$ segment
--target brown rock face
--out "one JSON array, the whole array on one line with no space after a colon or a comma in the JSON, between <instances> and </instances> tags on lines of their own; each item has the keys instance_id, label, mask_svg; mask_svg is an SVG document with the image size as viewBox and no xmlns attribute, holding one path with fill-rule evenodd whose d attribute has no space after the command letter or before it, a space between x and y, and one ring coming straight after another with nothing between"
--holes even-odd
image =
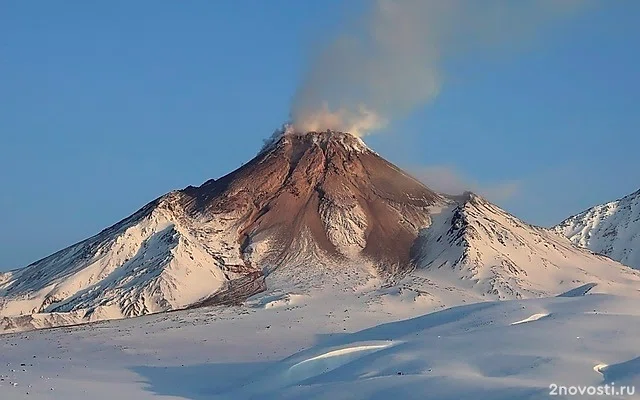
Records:
<instances>
[{"instance_id":1,"label":"brown rock face","mask_svg":"<svg viewBox=\"0 0 640 400\"><path fill-rule=\"evenodd\" d=\"M293 252L306 251L310 242L323 253L339 261L362 259L371 261L383 271L390 273L411 267L412 256L411 251L419 230L429 225L429 207L443 203L442 198L370 150L358 139L346 133L334 132L284 135L266 147L251 161L239 169L217 180L211 180L198 187L188 187L182 191L183 207L193 217L217 219L220 215L228 215L236 221L239 242L243 253L257 243L268 239L268 255L259 261L279 268Z\"/></svg>"}]
</instances>

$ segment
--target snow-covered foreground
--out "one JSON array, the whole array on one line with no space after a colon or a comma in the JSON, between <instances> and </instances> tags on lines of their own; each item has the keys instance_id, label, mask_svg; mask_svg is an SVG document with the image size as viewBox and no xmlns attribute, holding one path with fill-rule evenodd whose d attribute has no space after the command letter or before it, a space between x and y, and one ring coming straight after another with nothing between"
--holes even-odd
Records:
<instances>
[{"instance_id":1,"label":"snow-covered foreground","mask_svg":"<svg viewBox=\"0 0 640 400\"><path fill-rule=\"evenodd\" d=\"M366 305L351 294L327 294L267 296L251 301L247 306L228 308L207 308L78 326L0 336L0 399L141 399L161 397L167 399L391 399L549 399L549 386L598 385L615 381L615 387L634 385L640 389L640 310L634 298L602 294L585 294L579 290L563 297L468 304L394 322L397 316L423 313L414 301ZM611 396L606 398L634 398L630 396Z\"/></svg>"}]
</instances>

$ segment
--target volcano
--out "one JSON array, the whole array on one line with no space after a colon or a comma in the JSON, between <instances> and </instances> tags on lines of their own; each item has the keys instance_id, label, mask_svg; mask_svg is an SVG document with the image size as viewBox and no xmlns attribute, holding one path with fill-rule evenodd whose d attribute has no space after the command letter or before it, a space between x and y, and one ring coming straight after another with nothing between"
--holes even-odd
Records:
<instances>
[{"instance_id":1,"label":"volcano","mask_svg":"<svg viewBox=\"0 0 640 400\"><path fill-rule=\"evenodd\" d=\"M234 215L235 242L240 246L236 249L246 268L258 266L263 270L269 271L292 262L292 258L315 253L339 263L359 260L372 262L381 272L392 274L405 270L411 266L411 249L420 229L429 223L430 207L446 204L444 199L367 148L361 140L348 134L337 132L317 133L284 135L274 143L265 147L257 157L238 170L216 181L210 181L199 187L188 187L180 193L181 207L189 216L205 220L222 215Z\"/></svg>"},{"instance_id":2,"label":"volcano","mask_svg":"<svg viewBox=\"0 0 640 400\"><path fill-rule=\"evenodd\" d=\"M611 290L639 284L639 274L605 257L574 247L568 240L546 229L529 226L473 193L453 199L434 192L368 148L359 138L339 131L295 133L283 131L276 134L252 160L227 176L163 195L130 216L90 238L21 269L0 274L0 330L13 331L135 316L193 307L243 303L247 298L265 291L301 291L341 286L344 290L372 279L376 288L393 286L420 293L452 286L473 296L499 298L530 297L563 292L585 283Z\"/></svg>"}]
</instances>

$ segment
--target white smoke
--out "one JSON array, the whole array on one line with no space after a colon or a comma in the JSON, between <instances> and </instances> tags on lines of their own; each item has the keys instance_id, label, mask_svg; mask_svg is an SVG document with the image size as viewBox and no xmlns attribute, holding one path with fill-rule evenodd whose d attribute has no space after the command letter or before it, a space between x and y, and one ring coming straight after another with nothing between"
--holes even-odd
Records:
<instances>
[{"instance_id":1,"label":"white smoke","mask_svg":"<svg viewBox=\"0 0 640 400\"><path fill-rule=\"evenodd\" d=\"M440 92L444 79L443 66L449 61L463 55L518 47L527 42L548 22L579 8L584 1L575 0L375 0L363 18L341 33L310 60L310 65L294 98L291 114L296 131L342 130L360 136L384 127L388 121L434 99Z\"/></svg>"},{"instance_id":2,"label":"white smoke","mask_svg":"<svg viewBox=\"0 0 640 400\"><path fill-rule=\"evenodd\" d=\"M327 102L323 102L321 107L317 109L311 109L302 116L302 119L295 120L294 125L296 129L305 132L314 132L330 130L349 132L357 136L361 136L367 132L373 131L384 127L387 123L380 115L361 104L353 108L343 107L333 111L329 107Z\"/></svg>"}]
</instances>

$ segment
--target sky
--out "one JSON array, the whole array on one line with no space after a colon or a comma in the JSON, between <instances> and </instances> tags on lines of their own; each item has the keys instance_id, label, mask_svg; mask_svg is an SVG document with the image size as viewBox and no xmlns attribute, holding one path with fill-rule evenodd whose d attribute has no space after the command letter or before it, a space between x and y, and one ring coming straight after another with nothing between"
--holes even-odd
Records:
<instances>
[{"instance_id":1,"label":"sky","mask_svg":"<svg viewBox=\"0 0 640 400\"><path fill-rule=\"evenodd\" d=\"M291 102L313 52L332 34L361 14L368 0L303 2L290 0L191 1L27 2L0 0L0 270L21 267L101 231L164 193L225 175L254 156L265 138L288 119ZM382 132L363 138L371 148L440 191L475 190L527 222L546 227L595 204L613 200L640 188L640 111L639 24L640 2L631 0L609 1L592 2L513 51L497 53L470 53L449 63L439 96L406 116L392 121Z\"/></svg>"}]
</instances>

